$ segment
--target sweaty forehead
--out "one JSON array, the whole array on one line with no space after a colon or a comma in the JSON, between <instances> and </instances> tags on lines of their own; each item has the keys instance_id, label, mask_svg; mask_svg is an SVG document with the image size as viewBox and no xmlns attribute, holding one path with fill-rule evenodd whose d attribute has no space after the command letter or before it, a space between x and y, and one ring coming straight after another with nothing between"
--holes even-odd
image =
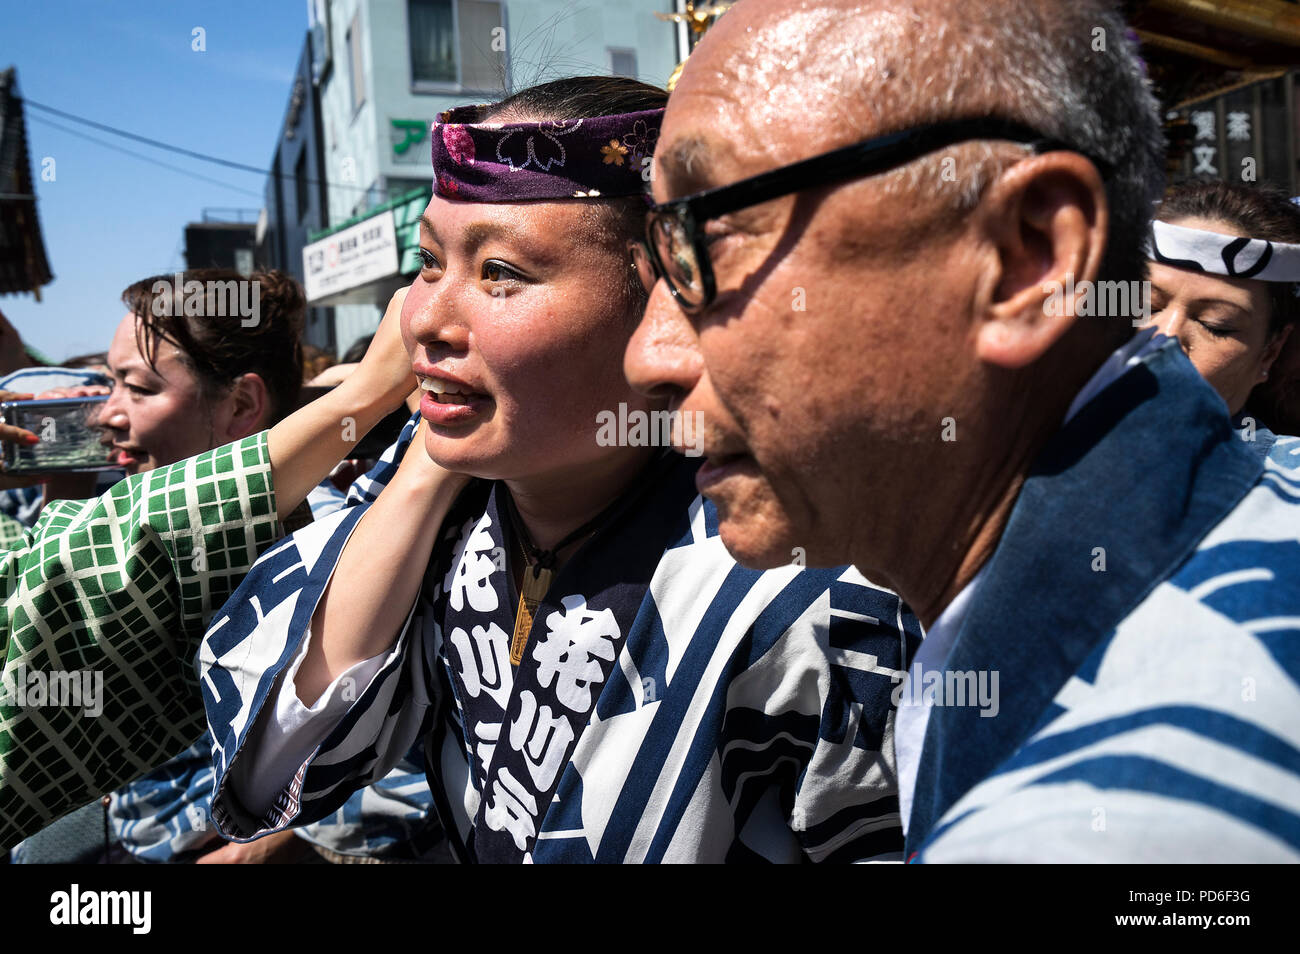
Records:
<instances>
[{"instance_id":1,"label":"sweaty forehead","mask_svg":"<svg viewBox=\"0 0 1300 954\"><path fill-rule=\"evenodd\" d=\"M124 374L132 370L151 375L155 373L140 350L137 334L139 319L129 311L119 322L107 353L107 364L114 373ZM157 341L154 362L158 375L166 379L176 376L178 372L186 371L184 357L179 347L169 341Z\"/></svg>"},{"instance_id":2,"label":"sweaty forehead","mask_svg":"<svg viewBox=\"0 0 1300 954\"><path fill-rule=\"evenodd\" d=\"M912 30L908 16L895 9L867 9L865 5L816 2L797 4L745 0L719 19L692 54L669 101L657 153L658 172L664 176L666 191L676 196L725 183L861 139L893 122L887 104L867 91L902 80L902 67L892 61Z\"/></svg>"}]
</instances>

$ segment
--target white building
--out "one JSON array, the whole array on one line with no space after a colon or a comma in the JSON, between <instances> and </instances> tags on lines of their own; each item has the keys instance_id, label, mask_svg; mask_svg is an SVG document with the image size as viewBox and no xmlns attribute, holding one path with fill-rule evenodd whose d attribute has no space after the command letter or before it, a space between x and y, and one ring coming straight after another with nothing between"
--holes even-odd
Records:
<instances>
[{"instance_id":1,"label":"white building","mask_svg":"<svg viewBox=\"0 0 1300 954\"><path fill-rule=\"evenodd\" d=\"M673 0L610 0L575 3L532 0L308 0L323 132L330 228L303 251L309 298L313 305L335 305L338 350L373 332L393 291L409 282L417 266L415 223L427 202L430 186L429 125L439 112L456 105L497 100L509 91L547 80L579 74L621 74L663 86L684 53L684 32L654 15L675 9Z\"/></svg>"}]
</instances>

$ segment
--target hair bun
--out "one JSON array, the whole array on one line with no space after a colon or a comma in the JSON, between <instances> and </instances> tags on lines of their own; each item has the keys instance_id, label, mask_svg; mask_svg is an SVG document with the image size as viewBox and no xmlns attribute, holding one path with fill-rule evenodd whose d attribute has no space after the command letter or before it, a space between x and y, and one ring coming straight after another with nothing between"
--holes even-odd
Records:
<instances>
[{"instance_id":1,"label":"hair bun","mask_svg":"<svg viewBox=\"0 0 1300 954\"><path fill-rule=\"evenodd\" d=\"M292 275L277 269L255 272L249 277L257 283L263 311L274 315L279 319L299 328L303 326L307 304L303 287Z\"/></svg>"}]
</instances>

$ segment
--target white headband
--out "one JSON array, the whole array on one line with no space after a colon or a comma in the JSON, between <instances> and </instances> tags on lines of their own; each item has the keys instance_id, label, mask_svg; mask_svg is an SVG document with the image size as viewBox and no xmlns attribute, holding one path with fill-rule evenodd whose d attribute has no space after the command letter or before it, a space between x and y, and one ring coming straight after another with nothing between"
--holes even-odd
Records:
<instances>
[{"instance_id":1,"label":"white headband","mask_svg":"<svg viewBox=\"0 0 1300 954\"><path fill-rule=\"evenodd\" d=\"M1268 282L1300 283L1300 244L1290 244L1226 235L1220 233L1174 225L1157 220L1153 224L1147 252L1149 258L1154 262L1191 271Z\"/></svg>"}]
</instances>

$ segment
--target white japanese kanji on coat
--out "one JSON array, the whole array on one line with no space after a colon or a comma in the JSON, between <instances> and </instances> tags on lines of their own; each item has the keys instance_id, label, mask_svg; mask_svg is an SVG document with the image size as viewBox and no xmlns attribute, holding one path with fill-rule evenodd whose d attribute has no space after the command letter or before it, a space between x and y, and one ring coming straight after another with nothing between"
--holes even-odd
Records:
<instances>
[{"instance_id":1,"label":"white japanese kanji on coat","mask_svg":"<svg viewBox=\"0 0 1300 954\"><path fill-rule=\"evenodd\" d=\"M550 705L539 705L531 690L523 690L520 695L522 709L509 729L509 743L512 749L521 752L538 792L546 792L550 790L561 768L567 761L569 750L575 738L574 731L565 713L553 714Z\"/></svg>"},{"instance_id":2,"label":"white japanese kanji on coat","mask_svg":"<svg viewBox=\"0 0 1300 954\"><path fill-rule=\"evenodd\" d=\"M616 618L609 608L596 612L588 611L584 596L573 594L561 599L564 610L551 613L546 620L548 632L539 639L531 654L537 665L537 681L545 689L555 683L554 693L559 702L575 712L584 714L590 710L592 703L591 687L604 681L604 673L599 660L613 661L615 655L614 642L621 636Z\"/></svg>"},{"instance_id":3,"label":"white japanese kanji on coat","mask_svg":"<svg viewBox=\"0 0 1300 954\"><path fill-rule=\"evenodd\" d=\"M466 600L475 611L490 612L498 607L498 598L490 580L497 567L491 555L496 546L490 534L493 519L485 512L476 524L473 519L466 521L455 549L443 585L449 596L450 605L457 611L463 610Z\"/></svg>"},{"instance_id":4,"label":"white japanese kanji on coat","mask_svg":"<svg viewBox=\"0 0 1300 954\"><path fill-rule=\"evenodd\" d=\"M520 851L526 850L529 841L536 833L534 818L537 813L537 801L522 783L513 777L507 768L502 768L490 787L489 800L484 815L485 822L492 830L509 832Z\"/></svg>"},{"instance_id":5,"label":"white japanese kanji on coat","mask_svg":"<svg viewBox=\"0 0 1300 954\"><path fill-rule=\"evenodd\" d=\"M487 627L474 625L470 633L459 627L452 630L449 638L459 658L459 674L467 693L474 698L485 691L502 710L506 709L511 691L509 663L509 636L494 622Z\"/></svg>"},{"instance_id":6,"label":"white japanese kanji on coat","mask_svg":"<svg viewBox=\"0 0 1300 954\"><path fill-rule=\"evenodd\" d=\"M479 721L474 725L473 737L476 741L475 752L485 772L490 764L498 741L502 724Z\"/></svg>"}]
</instances>

